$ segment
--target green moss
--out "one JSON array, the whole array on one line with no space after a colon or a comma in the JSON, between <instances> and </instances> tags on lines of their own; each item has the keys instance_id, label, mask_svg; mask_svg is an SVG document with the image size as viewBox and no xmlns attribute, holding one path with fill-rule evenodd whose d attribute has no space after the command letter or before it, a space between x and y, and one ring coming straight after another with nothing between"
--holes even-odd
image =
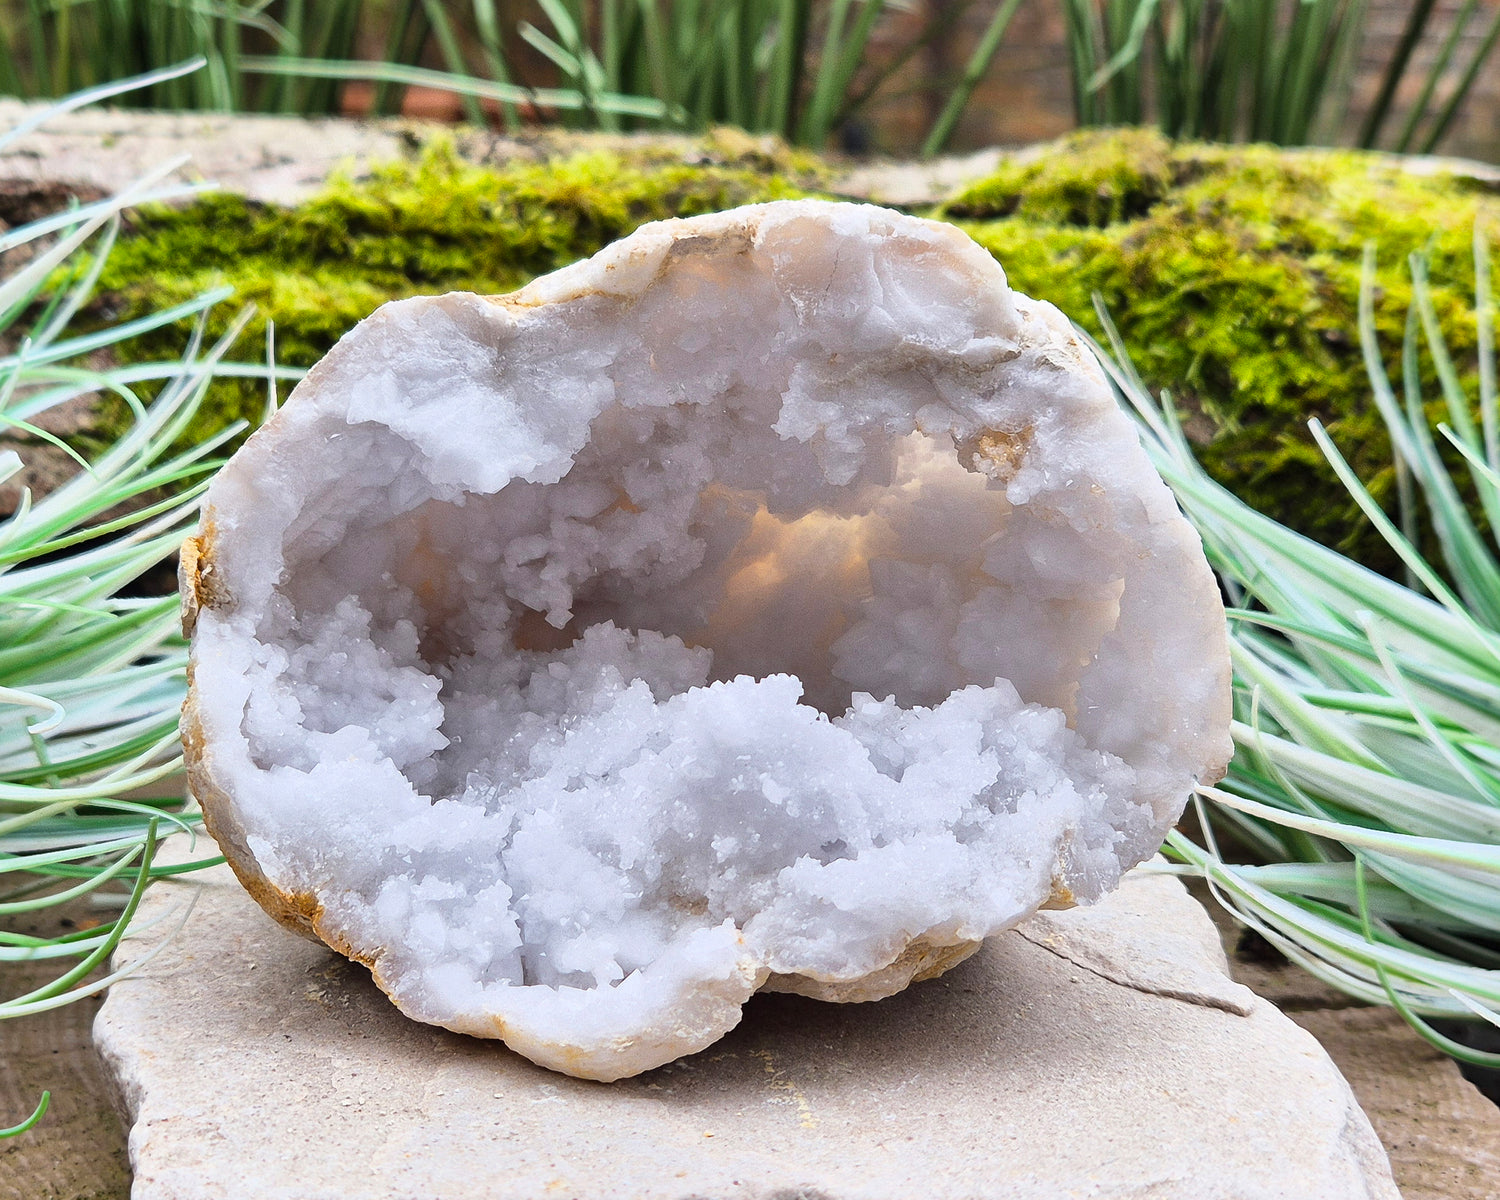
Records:
<instances>
[{"instance_id":1,"label":"green moss","mask_svg":"<svg viewBox=\"0 0 1500 1200\"><path fill-rule=\"evenodd\" d=\"M1031 161L1013 161L945 206L943 214L960 224L1005 265L1012 285L1052 302L1098 337L1103 334L1091 297L1100 295L1148 383L1174 391L1210 471L1253 505L1324 541L1385 567L1392 559L1334 479L1305 428L1310 417L1321 420L1379 498L1389 503L1395 488L1388 440L1372 404L1357 339L1357 306L1363 247L1377 246L1381 293L1377 320L1387 363L1395 364L1411 295L1406 256L1420 250L1429 254L1438 310L1455 357L1472 370L1474 352L1472 235L1477 224L1496 243L1500 200L1470 180L1412 175L1392 159L1349 152L1171 144L1153 131L1119 131L1072 136ZM1437 397L1435 382L1424 365L1425 395Z\"/></svg>"},{"instance_id":2,"label":"green moss","mask_svg":"<svg viewBox=\"0 0 1500 1200\"><path fill-rule=\"evenodd\" d=\"M1323 421L1379 497L1394 491L1388 444L1371 403L1355 334L1360 261L1366 242L1378 245L1382 294L1378 320L1388 362L1394 362L1411 294L1405 256L1424 248L1431 257L1436 303L1457 360L1473 366L1471 235L1476 223L1500 244L1500 200L1468 180L1410 175L1390 159L1354 153L1172 144L1153 131L1083 133L1013 159L940 210L996 255L1017 288L1051 302L1098 335L1092 295L1100 294L1148 382L1176 393L1210 471L1255 505L1302 530L1384 566L1391 561L1332 477L1305 428L1310 416ZM644 222L794 195L822 194L829 176L813 159L773 150L742 135L722 134L691 145L615 147L538 162L486 167L464 163L440 146L358 182L343 180L294 209L260 206L229 196L212 197L185 209L145 211L116 249L103 281L112 315L135 315L227 282L260 312L237 353L256 358L265 317L274 319L280 361L309 366L358 320L389 298L452 289L500 293L593 252ZM263 407L261 383L221 383L196 432ZM138 353L175 354L181 331L166 331Z\"/></svg>"},{"instance_id":3,"label":"green moss","mask_svg":"<svg viewBox=\"0 0 1500 1200\"><path fill-rule=\"evenodd\" d=\"M452 290L500 293L590 254L648 221L714 211L747 203L805 195L819 180L821 168L804 154L765 152L757 141L726 133L705 139L690 156L668 147L577 153L553 160L492 168L465 163L440 144L414 161L390 164L363 181L337 180L315 198L294 207L259 205L235 195L212 195L186 208L153 207L136 213L100 280L105 309L113 320L140 315L226 284L235 288L236 302L215 313L209 333L222 333L241 304L253 304L257 313L233 353L254 362L265 343L265 321L274 321L278 362L309 367L354 324L390 298ZM238 417L254 420L264 407L263 380L219 380L187 437L201 435ZM132 354L146 358L177 353L182 331L166 330L131 347ZM115 435L129 417L121 405L103 412L92 436L102 439Z\"/></svg>"},{"instance_id":4,"label":"green moss","mask_svg":"<svg viewBox=\"0 0 1500 1200\"><path fill-rule=\"evenodd\" d=\"M1165 197L1173 185L1170 143L1154 130L1124 129L1101 136L1092 133L1025 151L1005 163L993 176L969 186L945 207L949 216L988 220L1011 217L1032 225L1105 227L1143 214Z\"/></svg>"}]
</instances>

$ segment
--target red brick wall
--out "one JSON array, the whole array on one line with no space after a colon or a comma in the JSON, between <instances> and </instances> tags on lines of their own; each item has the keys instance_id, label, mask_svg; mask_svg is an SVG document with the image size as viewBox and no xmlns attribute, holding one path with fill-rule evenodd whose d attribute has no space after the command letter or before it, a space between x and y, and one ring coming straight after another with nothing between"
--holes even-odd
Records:
<instances>
[{"instance_id":1,"label":"red brick wall","mask_svg":"<svg viewBox=\"0 0 1500 1200\"><path fill-rule=\"evenodd\" d=\"M1002 45L953 136L950 148L959 151L990 145L1016 145L1054 138L1075 125L1062 0L1022 0ZM867 112L869 148L906 156L915 151L938 112L947 89L960 75L999 0L972 0L946 35L914 57L881 91L885 99ZM1369 15L1352 87L1349 117L1329 140L1351 144L1405 23L1412 0L1367 0ZM1459 119L1440 147L1440 151L1500 162L1500 50L1497 46ZM905 5L889 5L877 33L871 59L880 62L910 43L931 16L953 11L953 0L909 0ZM1388 145L1400 129L1407 103L1414 97L1463 0L1438 0L1435 16L1413 63L1384 136ZM1500 0L1482 0L1469 26L1458 61L1467 64ZM419 93L413 103L425 115L459 118L463 108L451 94ZM500 0L505 21L511 25L532 12L536 0ZM362 51L374 58L382 52L385 32L372 26ZM430 66L444 66L434 47L429 47ZM527 65L547 76L546 64L539 59ZM1284 4L1287 0L1250 0Z\"/></svg>"},{"instance_id":2,"label":"red brick wall","mask_svg":"<svg viewBox=\"0 0 1500 1200\"><path fill-rule=\"evenodd\" d=\"M956 151L991 144L1021 144L1053 137L1073 126L1073 109L1061 0L1023 0L1003 45L952 141ZM1351 96L1350 117L1330 140L1352 143L1404 26L1412 0L1371 0ZM1459 118L1438 149L1443 152L1500 161L1500 50L1498 46L1485 66ZM1400 129L1408 101L1414 98L1463 0L1441 0L1404 82L1393 117L1385 124L1387 145ZM988 0L971 5L961 25L927 56L928 79L957 76L995 6ZM936 90L889 103L877 115L876 140L897 151L910 144L912 129L932 116ZM1500 1L1483 0L1469 24L1457 59L1460 67L1468 63ZM923 0L927 12L936 11L946 0ZM1439 104L1453 81L1449 78L1438 91Z\"/></svg>"}]
</instances>

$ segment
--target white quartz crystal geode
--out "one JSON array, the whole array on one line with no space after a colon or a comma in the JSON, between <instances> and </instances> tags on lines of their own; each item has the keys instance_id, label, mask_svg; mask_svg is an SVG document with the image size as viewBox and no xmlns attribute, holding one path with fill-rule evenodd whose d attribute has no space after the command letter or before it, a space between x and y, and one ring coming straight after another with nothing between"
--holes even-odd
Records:
<instances>
[{"instance_id":1,"label":"white quartz crystal geode","mask_svg":"<svg viewBox=\"0 0 1500 1200\"><path fill-rule=\"evenodd\" d=\"M655 224L508 297L457 294L389 303L347 335L216 478L182 563L193 680L183 723L192 783L213 834L250 892L278 919L369 965L379 985L412 1017L507 1043L541 1065L597 1080L628 1076L708 1045L737 1023L745 1000L762 986L836 1000L874 1000L946 969L1041 906L1093 901L1156 847L1194 784L1219 778L1230 750L1227 646L1222 604L1200 548L1090 358L1057 310L1009 291L1000 268L957 229L875 208L806 200Z\"/></svg>"}]
</instances>

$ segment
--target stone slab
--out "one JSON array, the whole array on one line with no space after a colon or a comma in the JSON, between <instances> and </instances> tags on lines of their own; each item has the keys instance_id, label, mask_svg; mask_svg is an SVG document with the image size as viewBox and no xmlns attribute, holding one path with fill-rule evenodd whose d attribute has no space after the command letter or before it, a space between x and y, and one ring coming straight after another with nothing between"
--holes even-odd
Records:
<instances>
[{"instance_id":1,"label":"stone slab","mask_svg":"<svg viewBox=\"0 0 1500 1200\"><path fill-rule=\"evenodd\" d=\"M701 137L656 133L629 135L572 132L538 126L507 135L487 129L409 118L312 118L212 113L167 113L94 107L50 118L41 129L0 150L0 209L11 224L56 210L70 193L94 198L126 189L147 169L183 155L190 157L178 176L266 202L292 204L314 195L335 171L360 179L377 164L409 157L438 137L463 159L480 164L547 160L579 152L650 144L682 154L685 161L696 161L705 148ZM827 190L844 197L915 209L937 204L994 172L1005 159L1022 163L1053 151L1051 144L992 148L920 161L828 158ZM1500 166L1452 157L1390 155L1390 164L1419 175L1457 175L1488 189L1500 188ZM45 104L0 97L0 129L9 129L46 108ZM775 139L733 132L722 135L742 150L776 153Z\"/></svg>"},{"instance_id":2,"label":"stone slab","mask_svg":"<svg viewBox=\"0 0 1500 1200\"><path fill-rule=\"evenodd\" d=\"M670 133L620 134L569 131L550 127L528 127L510 135L486 128L413 118L310 118L201 112L158 112L95 106L49 117L42 126L0 149L0 213L27 220L61 208L69 192L91 198L126 190L147 170L186 156L175 177L268 203L295 204L317 193L336 172L359 180L380 164L413 158L438 141L460 158L473 163L543 162L585 152L649 148L696 163L707 149L704 137ZM731 156L773 156L784 148L775 138L725 130L710 139L719 152ZM9 129L47 110L48 104L0 97L0 130Z\"/></svg>"},{"instance_id":3,"label":"stone slab","mask_svg":"<svg viewBox=\"0 0 1500 1200\"><path fill-rule=\"evenodd\" d=\"M375 162L399 159L413 148L412 123L399 120L361 121L204 113L162 113L94 107L50 118L42 128L0 150L0 194L34 184L63 185L86 195L105 195L124 190L145 171L186 154L191 157L179 176L190 181L212 181L217 186L258 200L292 203L317 191L336 168L359 173ZM10 129L47 108L43 103L0 98L0 129Z\"/></svg>"},{"instance_id":4,"label":"stone slab","mask_svg":"<svg viewBox=\"0 0 1500 1200\"><path fill-rule=\"evenodd\" d=\"M1173 878L1138 874L1100 907L1046 916L991 942L963 967L878 1004L832 1005L780 994L754 998L739 1029L705 1052L631 1080L605 1086L548 1073L493 1043L461 1037L402 1018L360 968L271 924L223 867L149 891L140 931L122 945L120 964L157 952L134 977L113 987L95 1025L95 1039L128 1114L135 1200L323 1200L755 1197L770 1200L1108 1197L1112 1200L1388 1200L1398 1195L1383 1150L1343 1079L1314 1039L1253 993L1229 981L1214 925Z\"/></svg>"},{"instance_id":5,"label":"stone slab","mask_svg":"<svg viewBox=\"0 0 1500 1200\"><path fill-rule=\"evenodd\" d=\"M60 207L70 192L92 198L123 191L152 166L188 155L177 177L271 203L292 204L313 196L335 172L362 179L378 164L411 157L438 138L463 159L480 164L546 160L587 151L653 146L681 154L685 162L697 161L705 149L702 137L657 133L623 136L534 127L510 136L481 128L408 118L312 118L212 113L172 113L92 107L50 118L41 129L0 150L0 210L14 210L13 218L30 219ZM927 207L995 171L1005 153L998 148L916 162L829 159L828 189L839 195L900 207ZM780 145L774 138L720 131L721 148L775 155ZM46 109L43 103L0 98L0 129L10 128Z\"/></svg>"},{"instance_id":6,"label":"stone slab","mask_svg":"<svg viewBox=\"0 0 1500 1200\"><path fill-rule=\"evenodd\" d=\"M0 218L12 223L48 214L64 206L70 193L91 199L126 190L150 168L185 157L175 177L267 203L295 204L317 194L334 174L362 180L378 165L414 158L437 142L466 162L482 165L546 162L583 153L648 150L692 164L710 157L727 161L772 159L785 152L777 138L724 128L706 136L666 133L616 134L534 126L508 134L486 128L413 118L314 118L198 112L158 112L95 106L49 117L42 126L0 149ZM46 110L47 104L0 97L0 130L10 129ZM920 179L943 181L974 176L969 157L920 165ZM906 164L889 164L896 193L913 189ZM871 168L865 177L877 192L890 173ZM830 164L834 183L846 172L835 163ZM856 191L862 199L874 192Z\"/></svg>"}]
</instances>

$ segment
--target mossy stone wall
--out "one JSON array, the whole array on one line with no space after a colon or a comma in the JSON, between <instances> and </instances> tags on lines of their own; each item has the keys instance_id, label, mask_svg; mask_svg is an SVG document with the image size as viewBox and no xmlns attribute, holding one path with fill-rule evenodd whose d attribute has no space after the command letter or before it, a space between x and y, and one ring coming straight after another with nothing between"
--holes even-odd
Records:
<instances>
[{"instance_id":1,"label":"mossy stone wall","mask_svg":"<svg viewBox=\"0 0 1500 1200\"><path fill-rule=\"evenodd\" d=\"M1208 469L1250 503L1307 533L1386 568L1394 561L1334 479L1307 430L1308 419L1320 419L1381 502L1393 502L1394 476L1388 439L1372 402L1356 328L1364 248L1374 247L1378 283L1376 321L1385 360L1399 382L1398 355L1412 298L1409 255L1427 255L1434 300L1450 349L1475 384L1474 256L1476 230L1493 246L1500 235L1500 196L1473 177L1417 174L1392 157L1354 152L1174 144L1149 131L1119 131L1067 138L1025 161L1012 161L944 206L941 214L961 225L1004 264L1015 287L1050 300L1099 338L1104 332L1091 298L1099 296L1148 384L1172 389ZM1424 386L1437 414L1436 380L1424 355Z\"/></svg>"},{"instance_id":2,"label":"mossy stone wall","mask_svg":"<svg viewBox=\"0 0 1500 1200\"><path fill-rule=\"evenodd\" d=\"M1394 364L1411 296L1406 256L1427 253L1438 311L1457 361L1473 369L1474 230L1500 243L1500 198L1473 178L1417 175L1393 159L1350 152L1172 144L1147 130L1078 134L1013 158L931 214L957 223L998 258L1016 288L1048 300L1099 337L1094 295L1106 306L1146 380L1175 393L1210 471L1253 504L1304 531L1383 565L1389 560L1328 471L1305 428L1318 417L1382 499L1394 491L1388 444L1370 401L1355 328L1363 247L1376 246L1381 291L1377 325ZM359 182L334 182L321 196L292 208L255 205L235 196L213 196L187 208L138 213L103 275L105 305L112 315L136 315L227 282L260 313L242 343L246 359L264 345L263 320L274 319L279 360L309 366L355 322L388 298L454 289L499 293L586 255L650 220L799 195L832 195L834 175L815 160L726 137L706 139L695 153L657 146L576 154L538 163L476 167L438 146ZM261 411L262 384L228 381L219 385L202 426ZM174 353L182 335L169 330L140 352Z\"/></svg>"}]
</instances>

